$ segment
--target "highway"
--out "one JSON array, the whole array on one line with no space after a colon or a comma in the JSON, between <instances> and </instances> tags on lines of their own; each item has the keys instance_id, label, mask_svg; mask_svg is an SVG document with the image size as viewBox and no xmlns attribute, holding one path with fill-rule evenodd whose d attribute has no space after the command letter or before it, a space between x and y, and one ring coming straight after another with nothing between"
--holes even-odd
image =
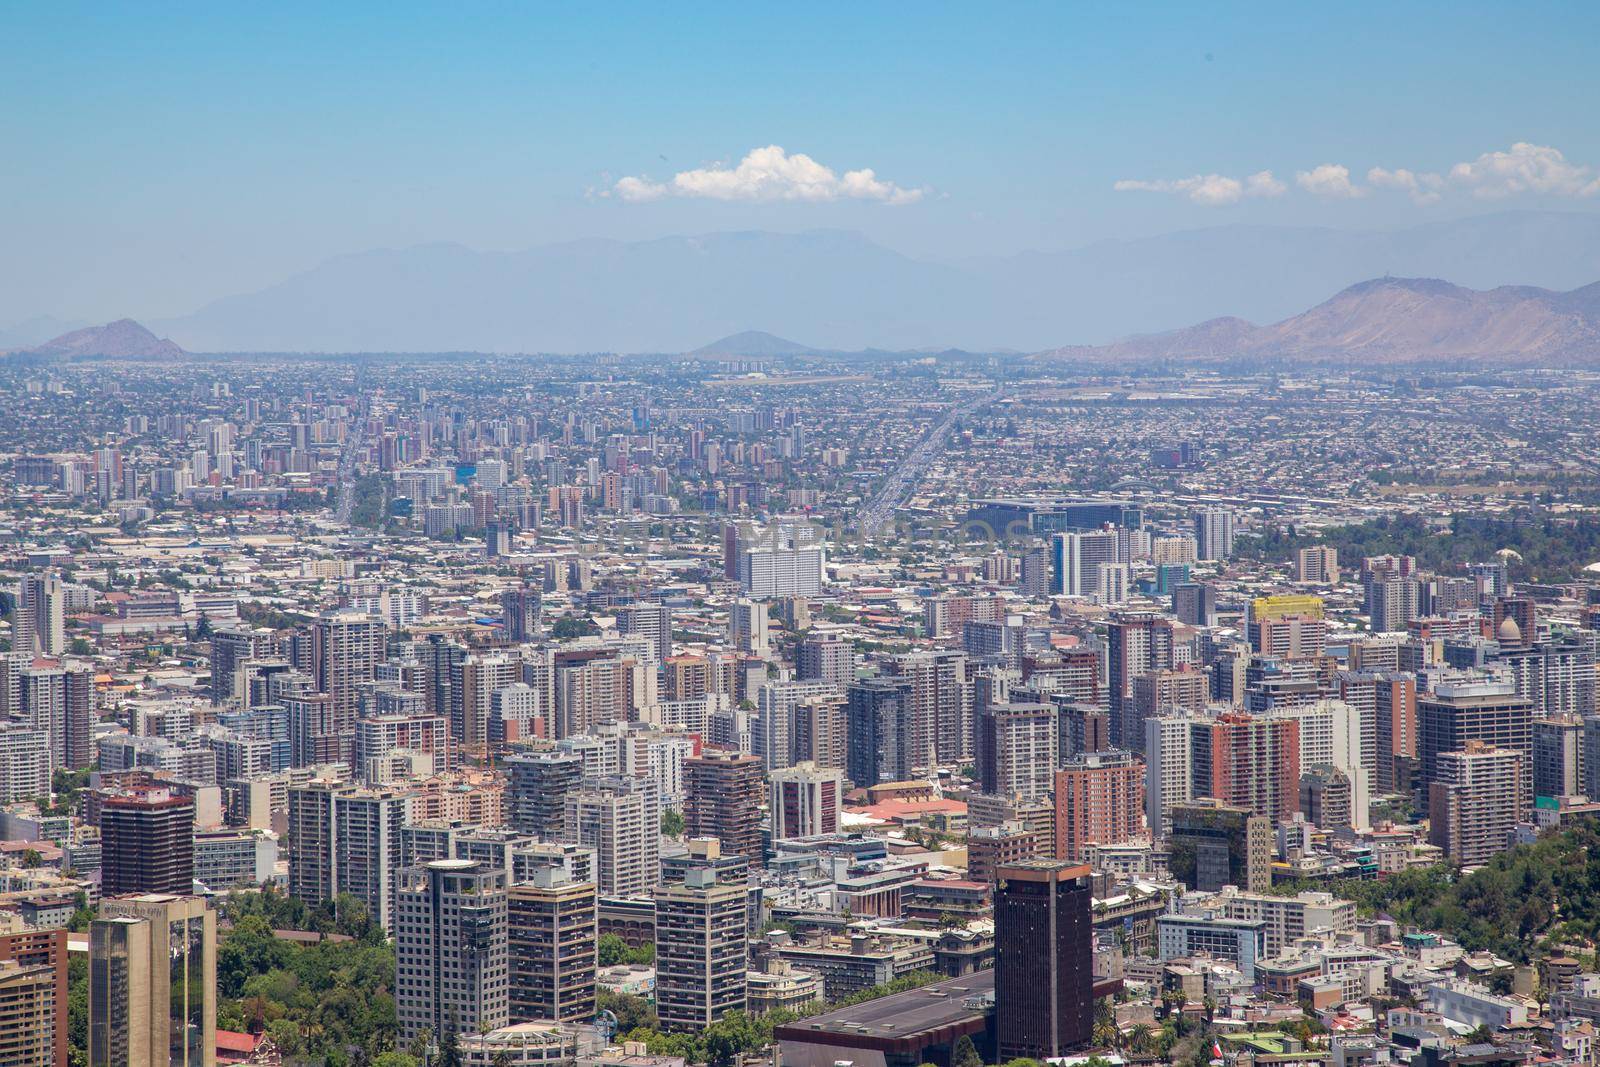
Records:
<instances>
[{"instance_id":1,"label":"highway","mask_svg":"<svg viewBox=\"0 0 1600 1067\"><path fill-rule=\"evenodd\" d=\"M863 537L873 537L909 497L935 458L942 450L952 428L960 418L990 404L1002 394L1003 390L997 390L980 398L953 407L901 462L872 498L857 513L856 528Z\"/></svg>"},{"instance_id":2,"label":"highway","mask_svg":"<svg viewBox=\"0 0 1600 1067\"><path fill-rule=\"evenodd\" d=\"M358 473L358 457L362 452L365 420L357 417L352 422L340 455L336 478L337 489L336 521L345 527L350 525L355 498L355 490Z\"/></svg>"}]
</instances>

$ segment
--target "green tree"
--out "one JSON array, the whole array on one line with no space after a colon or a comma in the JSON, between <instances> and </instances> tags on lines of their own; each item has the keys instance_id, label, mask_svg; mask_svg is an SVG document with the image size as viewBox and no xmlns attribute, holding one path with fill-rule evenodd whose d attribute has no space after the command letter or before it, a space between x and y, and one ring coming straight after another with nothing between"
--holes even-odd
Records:
<instances>
[{"instance_id":1,"label":"green tree","mask_svg":"<svg viewBox=\"0 0 1600 1067\"><path fill-rule=\"evenodd\" d=\"M686 826L684 817L681 812L669 808L662 811L660 823L660 832L667 837L678 839L684 833Z\"/></svg>"},{"instance_id":2,"label":"green tree","mask_svg":"<svg viewBox=\"0 0 1600 1067\"><path fill-rule=\"evenodd\" d=\"M963 1035L956 1042L952 1048L951 1055L951 1067L983 1067L983 1061L969 1035Z\"/></svg>"},{"instance_id":3,"label":"green tree","mask_svg":"<svg viewBox=\"0 0 1600 1067\"><path fill-rule=\"evenodd\" d=\"M622 963L627 953L627 946L621 937L615 934L608 933L600 937L597 943L597 956L599 966L606 967L616 966Z\"/></svg>"}]
</instances>

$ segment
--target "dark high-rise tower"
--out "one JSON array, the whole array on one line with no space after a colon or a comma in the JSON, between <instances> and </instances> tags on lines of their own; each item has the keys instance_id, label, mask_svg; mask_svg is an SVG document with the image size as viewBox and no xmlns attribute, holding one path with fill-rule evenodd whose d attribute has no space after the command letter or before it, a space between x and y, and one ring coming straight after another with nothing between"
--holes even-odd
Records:
<instances>
[{"instance_id":1,"label":"dark high-rise tower","mask_svg":"<svg viewBox=\"0 0 1600 1067\"><path fill-rule=\"evenodd\" d=\"M145 894L170 894L188 897L193 891L194 799L177 795L166 789L150 788L139 792L108 796L102 802L99 820L102 846L101 891L103 897Z\"/></svg>"},{"instance_id":2,"label":"dark high-rise tower","mask_svg":"<svg viewBox=\"0 0 1600 1067\"><path fill-rule=\"evenodd\" d=\"M1090 1042L1094 1013L1094 988L1089 867L1049 861L1032 861L998 868L995 898L996 969L995 992L999 1059L1057 1057Z\"/></svg>"}]
</instances>

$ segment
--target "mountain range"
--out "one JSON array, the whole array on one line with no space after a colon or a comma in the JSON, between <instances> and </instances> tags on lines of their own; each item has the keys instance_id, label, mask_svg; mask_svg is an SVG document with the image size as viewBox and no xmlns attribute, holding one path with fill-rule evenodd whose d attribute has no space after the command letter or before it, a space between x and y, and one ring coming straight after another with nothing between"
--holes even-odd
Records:
<instances>
[{"instance_id":1,"label":"mountain range","mask_svg":"<svg viewBox=\"0 0 1600 1067\"><path fill-rule=\"evenodd\" d=\"M1135 336L1106 345L1057 347L1026 358L1035 365L1158 365L1174 363L1375 364L1445 364L1469 366L1600 366L1600 281L1565 293L1528 286L1503 286L1482 292L1436 279L1382 278L1354 284L1305 312L1262 327L1236 317L1217 318L1176 331ZM188 353L129 319L102 326L74 331L27 352L37 357L153 359L183 358ZM815 348L759 331L743 331L686 353L704 359L822 355L844 358L897 354L874 351L849 353Z\"/></svg>"},{"instance_id":2,"label":"mountain range","mask_svg":"<svg viewBox=\"0 0 1600 1067\"><path fill-rule=\"evenodd\" d=\"M1358 362L1362 364L1435 363L1530 366L1600 366L1600 281L1565 293L1528 286L1503 286L1481 292L1436 279L1380 278L1353 285L1307 311L1263 327L1238 318L1217 318L1185 329L1129 338L1109 345L1067 347L1037 354L1035 361L1100 363L1211 362L1235 359L1259 362Z\"/></svg>"},{"instance_id":3,"label":"mountain range","mask_svg":"<svg viewBox=\"0 0 1600 1067\"><path fill-rule=\"evenodd\" d=\"M1047 252L937 262L906 256L849 231L731 232L633 242L588 239L512 252L479 251L446 243L337 257L269 288L216 301L187 316L148 324L188 350L204 352L684 352L715 338L757 328L833 351L902 350L1038 351L1065 344L1101 344L1138 332L1171 330L1221 315L1276 323L1355 283L1380 276L1441 277L1478 290L1519 283L1566 291L1600 278L1600 213L1516 212L1476 216L1382 231L1231 225Z\"/></svg>"}]
</instances>

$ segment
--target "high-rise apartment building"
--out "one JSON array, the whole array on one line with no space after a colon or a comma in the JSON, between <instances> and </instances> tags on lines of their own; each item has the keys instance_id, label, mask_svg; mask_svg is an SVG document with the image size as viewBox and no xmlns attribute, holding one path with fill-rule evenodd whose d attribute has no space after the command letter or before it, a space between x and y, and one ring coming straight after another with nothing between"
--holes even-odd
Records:
<instances>
[{"instance_id":1,"label":"high-rise apartment building","mask_svg":"<svg viewBox=\"0 0 1600 1067\"><path fill-rule=\"evenodd\" d=\"M796 679L803 681L819 681L836 686L841 689L854 680L854 646L852 642L836 637L809 637L799 643L797 651Z\"/></svg>"},{"instance_id":2,"label":"high-rise apartment building","mask_svg":"<svg viewBox=\"0 0 1600 1067\"><path fill-rule=\"evenodd\" d=\"M772 650L769 613L767 603L746 599L739 599L729 606L728 627L729 644L737 651L762 658L768 658Z\"/></svg>"},{"instance_id":3,"label":"high-rise apartment building","mask_svg":"<svg viewBox=\"0 0 1600 1067\"><path fill-rule=\"evenodd\" d=\"M895 675L911 681L910 735L907 744L913 773L926 773L937 765L956 763L969 758L972 732L971 709L971 686L967 678L966 655L957 651L912 652L891 657L888 665Z\"/></svg>"},{"instance_id":4,"label":"high-rise apartment building","mask_svg":"<svg viewBox=\"0 0 1600 1067\"><path fill-rule=\"evenodd\" d=\"M907 678L881 677L852 683L847 690L846 719L846 772L856 787L865 787L885 782L908 780L913 775L910 746L913 683Z\"/></svg>"},{"instance_id":5,"label":"high-rise apartment building","mask_svg":"<svg viewBox=\"0 0 1600 1067\"><path fill-rule=\"evenodd\" d=\"M1257 598L1251 601L1247 634L1252 651L1261 657L1275 659L1319 658L1326 652L1326 623L1322 598L1310 595L1283 595Z\"/></svg>"},{"instance_id":6,"label":"high-rise apartment building","mask_svg":"<svg viewBox=\"0 0 1600 1067\"><path fill-rule=\"evenodd\" d=\"M1235 516L1231 509L1216 507L1199 509L1191 515L1198 557L1202 560L1224 561L1232 557L1235 528Z\"/></svg>"},{"instance_id":7,"label":"high-rise apartment building","mask_svg":"<svg viewBox=\"0 0 1600 1067\"><path fill-rule=\"evenodd\" d=\"M1038 703L1010 703L985 707L978 715L976 745L976 770L980 792L989 794L1035 799L1049 795L1053 782L1052 778L1059 752L1058 732L1058 711L1055 705Z\"/></svg>"},{"instance_id":8,"label":"high-rise apartment building","mask_svg":"<svg viewBox=\"0 0 1600 1067\"><path fill-rule=\"evenodd\" d=\"M1192 723L1194 793L1254 811L1276 825L1298 810L1301 763L1300 749L1301 723L1293 717L1271 718L1234 712Z\"/></svg>"},{"instance_id":9,"label":"high-rise apartment building","mask_svg":"<svg viewBox=\"0 0 1600 1067\"><path fill-rule=\"evenodd\" d=\"M1107 651L1112 743L1120 748L1136 750L1142 742L1142 725L1136 718L1133 696L1133 680L1139 676L1175 666L1173 621L1165 616L1148 612L1125 612L1114 615L1107 629Z\"/></svg>"},{"instance_id":10,"label":"high-rise apartment building","mask_svg":"<svg viewBox=\"0 0 1600 1067\"><path fill-rule=\"evenodd\" d=\"M50 741L50 760L52 769L83 769L94 763L91 739L94 717L94 680L92 671L84 667L49 666L45 667L24 667L17 671L15 681L15 706L11 717L47 735Z\"/></svg>"},{"instance_id":11,"label":"high-rise apartment building","mask_svg":"<svg viewBox=\"0 0 1600 1067\"><path fill-rule=\"evenodd\" d=\"M60 578L53 574L24 575L20 582L12 633L12 651L50 656L61 655L65 650L65 589Z\"/></svg>"},{"instance_id":12,"label":"high-rise apartment building","mask_svg":"<svg viewBox=\"0 0 1600 1067\"><path fill-rule=\"evenodd\" d=\"M1337 584L1339 579L1338 556L1336 547L1322 545L1314 545L1300 549L1297 556L1296 580L1305 584L1328 585Z\"/></svg>"},{"instance_id":13,"label":"high-rise apartment building","mask_svg":"<svg viewBox=\"0 0 1600 1067\"><path fill-rule=\"evenodd\" d=\"M330 611L319 615L312 623L311 659L313 679L317 690L331 696L341 729L353 720L358 709L361 684L374 680L377 664L384 658L386 629L385 621L378 616L349 611Z\"/></svg>"},{"instance_id":14,"label":"high-rise apartment building","mask_svg":"<svg viewBox=\"0 0 1600 1067\"><path fill-rule=\"evenodd\" d=\"M1050 544L1050 592L1067 596L1090 598L1102 594L1100 565L1121 562L1118 533L1115 529L1084 532L1066 532L1053 534Z\"/></svg>"},{"instance_id":15,"label":"high-rise apartment building","mask_svg":"<svg viewBox=\"0 0 1600 1067\"><path fill-rule=\"evenodd\" d=\"M769 818L772 842L837 832L843 795L843 776L838 769L819 767L813 763L801 763L792 767L771 773L769 784Z\"/></svg>"},{"instance_id":16,"label":"high-rise apartment building","mask_svg":"<svg viewBox=\"0 0 1600 1067\"><path fill-rule=\"evenodd\" d=\"M402 827L411 821L414 796L406 790L390 788L364 788L346 783L316 780L288 789L288 856L290 893L315 908L341 894L350 894L365 902L374 920L388 932L395 929L395 897L403 864Z\"/></svg>"},{"instance_id":17,"label":"high-rise apartment building","mask_svg":"<svg viewBox=\"0 0 1600 1067\"><path fill-rule=\"evenodd\" d=\"M683 813L687 835L695 837L715 837L720 841L723 854L744 856L753 866L763 862L760 828L760 808L764 793L761 761L752 755L729 750L706 748L701 755L684 761L685 798Z\"/></svg>"},{"instance_id":18,"label":"high-rise apartment building","mask_svg":"<svg viewBox=\"0 0 1600 1067\"><path fill-rule=\"evenodd\" d=\"M1094 1015L1093 941L1089 867L1049 861L1033 861L999 868L994 899L995 949L995 1024L1000 1062L1021 1057L1043 1059L1062 1056L1089 1043Z\"/></svg>"},{"instance_id":19,"label":"high-rise apartment building","mask_svg":"<svg viewBox=\"0 0 1600 1067\"><path fill-rule=\"evenodd\" d=\"M241 626L215 629L211 637L211 690L212 702L219 705L226 704L236 695L237 669L242 663L276 655L280 641L273 630Z\"/></svg>"},{"instance_id":20,"label":"high-rise apartment building","mask_svg":"<svg viewBox=\"0 0 1600 1067\"><path fill-rule=\"evenodd\" d=\"M101 864L101 893L107 897L140 894L167 894L186 896L193 892L195 803L192 797L180 795L167 788L152 787L104 797L100 804Z\"/></svg>"},{"instance_id":21,"label":"high-rise apartment building","mask_svg":"<svg viewBox=\"0 0 1600 1067\"><path fill-rule=\"evenodd\" d=\"M1274 720L1292 720L1297 724L1298 764L1302 772L1318 767L1331 768L1344 776L1350 787L1350 828L1360 832L1368 831L1371 794L1371 777L1363 759L1361 718L1358 710L1339 700L1319 700L1310 703L1268 712L1262 717Z\"/></svg>"},{"instance_id":22,"label":"high-rise apartment building","mask_svg":"<svg viewBox=\"0 0 1600 1067\"><path fill-rule=\"evenodd\" d=\"M508 1025L510 996L506 872L472 860L444 859L406 870L397 891L395 1007L402 1041L409 1042L426 1030L436 1040L445 1033L480 1033Z\"/></svg>"},{"instance_id":23,"label":"high-rise apartment building","mask_svg":"<svg viewBox=\"0 0 1600 1067\"><path fill-rule=\"evenodd\" d=\"M533 641L539 635L542 606L542 593L533 587L524 585L505 590L501 595L502 617L508 639L517 644Z\"/></svg>"},{"instance_id":24,"label":"high-rise apartment building","mask_svg":"<svg viewBox=\"0 0 1600 1067\"><path fill-rule=\"evenodd\" d=\"M664 886L655 892L656 994L657 1013L664 1028L678 1033L701 1030L732 1012L746 1010L747 999L748 890L742 883L720 883L711 868L690 868L683 883Z\"/></svg>"},{"instance_id":25,"label":"high-rise apartment building","mask_svg":"<svg viewBox=\"0 0 1600 1067\"><path fill-rule=\"evenodd\" d=\"M561 1022L589 1022L596 1013L597 935L597 887L593 882L569 880L561 866L544 866L534 869L532 880L511 885L507 891L511 1019L517 1020L546 1019Z\"/></svg>"},{"instance_id":26,"label":"high-rise apartment building","mask_svg":"<svg viewBox=\"0 0 1600 1067\"><path fill-rule=\"evenodd\" d=\"M1460 750L1438 753L1434 777L1429 784L1430 842L1442 848L1449 859L1462 866L1480 865L1511 846L1516 825L1527 815L1526 753L1466 740Z\"/></svg>"},{"instance_id":27,"label":"high-rise apartment building","mask_svg":"<svg viewBox=\"0 0 1600 1067\"><path fill-rule=\"evenodd\" d=\"M1176 805L1189 802L1197 795L1193 756L1193 738L1196 718L1184 715L1170 715L1148 719L1145 723L1146 737L1144 751L1145 785L1144 790L1146 822L1152 837L1164 838L1170 830L1172 809ZM1209 788L1209 783L1200 783L1200 789Z\"/></svg>"},{"instance_id":28,"label":"high-rise apartment building","mask_svg":"<svg viewBox=\"0 0 1600 1067\"><path fill-rule=\"evenodd\" d=\"M27 965L11 960L0 960L0 1062L17 1067L57 1067L57 984L55 970L49 966ZM60 1025L59 1065L66 1067L65 1024ZM61 1005L65 1007L65 995L60 993Z\"/></svg>"},{"instance_id":29,"label":"high-rise apartment building","mask_svg":"<svg viewBox=\"0 0 1600 1067\"><path fill-rule=\"evenodd\" d=\"M822 593L825 564L825 550L821 529L804 520L780 518L764 528L734 528L732 545L737 577L746 595L757 598L769 598L781 596L817 596Z\"/></svg>"},{"instance_id":30,"label":"high-rise apartment building","mask_svg":"<svg viewBox=\"0 0 1600 1067\"><path fill-rule=\"evenodd\" d=\"M616 614L618 633L624 636L638 636L644 638L654 655L655 665L663 664L672 654L672 613L668 604L657 602L639 602L622 606Z\"/></svg>"},{"instance_id":31,"label":"high-rise apartment building","mask_svg":"<svg viewBox=\"0 0 1600 1067\"><path fill-rule=\"evenodd\" d=\"M499 764L508 777L506 799L508 820L516 829L548 841L565 840L566 797L578 789L583 777L583 762L580 756L554 753L519 753L506 758Z\"/></svg>"},{"instance_id":32,"label":"high-rise apartment building","mask_svg":"<svg viewBox=\"0 0 1600 1067\"><path fill-rule=\"evenodd\" d=\"M204 899L185 895L148 894L104 899L89 932L88 1062L95 1067L216 1067L216 916Z\"/></svg>"},{"instance_id":33,"label":"high-rise apartment building","mask_svg":"<svg viewBox=\"0 0 1600 1067\"><path fill-rule=\"evenodd\" d=\"M1144 767L1125 751L1087 753L1068 759L1054 775L1055 827L1054 856L1060 861L1081 862L1085 846L1092 844L1104 845L1124 843L1143 837L1143 789Z\"/></svg>"},{"instance_id":34,"label":"high-rise apartment building","mask_svg":"<svg viewBox=\"0 0 1600 1067\"><path fill-rule=\"evenodd\" d=\"M593 849L596 857L596 880L601 894L610 897L646 897L660 879L660 807L655 783L649 778L617 776L589 780L565 796L564 841Z\"/></svg>"},{"instance_id":35,"label":"high-rise apartment building","mask_svg":"<svg viewBox=\"0 0 1600 1067\"><path fill-rule=\"evenodd\" d=\"M25 1065L29 1067L66 1067L68 1060L68 950L66 929L30 929L19 919L12 920L9 933L0 933L0 1063Z\"/></svg>"},{"instance_id":36,"label":"high-rise apartment building","mask_svg":"<svg viewBox=\"0 0 1600 1067\"><path fill-rule=\"evenodd\" d=\"M1532 725L1532 768L1534 796L1554 798L1584 794L1585 784L1583 722L1575 717L1535 719Z\"/></svg>"}]
</instances>

